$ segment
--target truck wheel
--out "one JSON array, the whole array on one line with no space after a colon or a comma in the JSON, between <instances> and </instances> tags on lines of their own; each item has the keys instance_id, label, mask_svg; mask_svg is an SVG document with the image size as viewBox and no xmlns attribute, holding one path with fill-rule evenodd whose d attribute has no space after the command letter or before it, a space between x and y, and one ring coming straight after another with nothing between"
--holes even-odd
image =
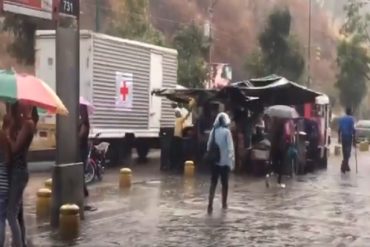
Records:
<instances>
[{"instance_id":1,"label":"truck wheel","mask_svg":"<svg viewBox=\"0 0 370 247\"><path fill-rule=\"evenodd\" d=\"M136 146L138 157L138 162L140 163L144 163L148 161L147 156L149 152L150 148L149 143L145 140L137 140Z\"/></svg>"},{"instance_id":2,"label":"truck wheel","mask_svg":"<svg viewBox=\"0 0 370 247\"><path fill-rule=\"evenodd\" d=\"M114 141L112 141L111 143L110 141L110 146L109 148L106 156L109 161L109 166L115 166L119 164L119 148L118 144Z\"/></svg>"}]
</instances>

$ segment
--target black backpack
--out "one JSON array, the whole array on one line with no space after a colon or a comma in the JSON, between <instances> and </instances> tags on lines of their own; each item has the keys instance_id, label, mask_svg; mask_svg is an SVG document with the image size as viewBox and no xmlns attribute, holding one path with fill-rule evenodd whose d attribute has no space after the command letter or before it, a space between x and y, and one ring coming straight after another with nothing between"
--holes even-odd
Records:
<instances>
[{"instance_id":1,"label":"black backpack","mask_svg":"<svg viewBox=\"0 0 370 247\"><path fill-rule=\"evenodd\" d=\"M204 159L204 161L208 163L209 164L215 164L220 161L220 149L218 145L215 140L215 133L216 129L214 128L212 131L212 137L209 150L206 153Z\"/></svg>"}]
</instances>

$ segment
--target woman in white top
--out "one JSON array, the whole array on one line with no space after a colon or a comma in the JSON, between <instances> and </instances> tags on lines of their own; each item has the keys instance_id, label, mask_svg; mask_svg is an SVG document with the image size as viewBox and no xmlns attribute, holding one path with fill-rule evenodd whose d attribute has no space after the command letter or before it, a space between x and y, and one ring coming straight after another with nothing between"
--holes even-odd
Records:
<instances>
[{"instance_id":1,"label":"woman in white top","mask_svg":"<svg viewBox=\"0 0 370 247\"><path fill-rule=\"evenodd\" d=\"M218 145L220 152L220 160L214 164L211 164L212 166L211 184L210 188L208 209L208 213L212 213L213 209L213 201L218 180L219 177L221 177L222 191L222 208L227 210L227 205L228 185L229 175L230 171L234 169L235 154L234 150L234 146L231 133L229 126L231 121L227 114L222 112L218 114L215 120L212 131L210 133L207 145L207 151L209 151L213 141Z\"/></svg>"}]
</instances>

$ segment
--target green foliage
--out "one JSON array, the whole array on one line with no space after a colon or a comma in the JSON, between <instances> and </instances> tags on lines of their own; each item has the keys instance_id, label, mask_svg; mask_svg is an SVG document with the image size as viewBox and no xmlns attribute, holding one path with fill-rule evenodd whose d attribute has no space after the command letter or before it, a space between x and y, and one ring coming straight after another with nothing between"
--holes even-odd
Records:
<instances>
[{"instance_id":1,"label":"green foliage","mask_svg":"<svg viewBox=\"0 0 370 247\"><path fill-rule=\"evenodd\" d=\"M341 29L341 32L346 38L351 37L358 39L363 42L366 41L370 41L368 30L370 18L370 14L367 13L363 14L360 10L368 3L364 1L349 0L344 7L345 12L347 17L345 22Z\"/></svg>"},{"instance_id":2,"label":"green foliage","mask_svg":"<svg viewBox=\"0 0 370 247\"><path fill-rule=\"evenodd\" d=\"M6 31L11 33L14 37L13 42L9 45L8 50L11 55L17 59L19 63L23 63L31 66L34 62L35 56L35 48L34 50L35 40L34 38L36 29L48 29L52 28L52 22L47 20L16 14L7 13L1 30L0 31Z\"/></svg>"},{"instance_id":3,"label":"green foliage","mask_svg":"<svg viewBox=\"0 0 370 247\"><path fill-rule=\"evenodd\" d=\"M350 0L344 8L347 15L347 19L341 30L346 39L341 41L340 42L337 48L337 63L339 68L339 72L336 85L339 90L340 100L343 107L351 107L356 111L359 107L363 99L367 93L367 83L369 79L368 75L370 71L369 66L370 60L367 49L369 38L366 28L367 29L369 22L369 15L362 15L361 10L363 6L364 2L358 2L354 0Z\"/></svg>"},{"instance_id":4,"label":"green foliage","mask_svg":"<svg viewBox=\"0 0 370 247\"><path fill-rule=\"evenodd\" d=\"M24 16L13 14L7 14L4 21L3 30L10 32L14 35L14 41L9 45L8 50L11 55L17 58L19 62L27 64L34 64L34 36L37 26L31 19L32 18Z\"/></svg>"},{"instance_id":5,"label":"green foliage","mask_svg":"<svg viewBox=\"0 0 370 247\"><path fill-rule=\"evenodd\" d=\"M262 50L258 50L254 51L250 54L245 63L245 70L251 72L252 75L250 76L255 77L262 77L266 75L266 71L265 69L263 55L261 51Z\"/></svg>"},{"instance_id":6,"label":"green foliage","mask_svg":"<svg viewBox=\"0 0 370 247\"><path fill-rule=\"evenodd\" d=\"M150 43L157 45L164 45L164 38L163 34L156 30L153 26L150 21L149 14L149 0L120 0L120 6L116 13L112 23L111 28L109 32L111 35L118 36L129 39L137 40Z\"/></svg>"},{"instance_id":7,"label":"green foliage","mask_svg":"<svg viewBox=\"0 0 370 247\"><path fill-rule=\"evenodd\" d=\"M370 71L368 64L370 63L370 59L365 48L361 46L360 40L352 39L348 41L343 40L339 43L337 50L337 63L340 71L338 75L336 86L337 86L340 92L340 101L343 106L347 107L351 107L357 110L367 93L367 86L368 76L367 76Z\"/></svg>"},{"instance_id":8,"label":"green foliage","mask_svg":"<svg viewBox=\"0 0 370 247\"><path fill-rule=\"evenodd\" d=\"M301 52L301 48L296 38L290 35L291 23L291 16L288 9L276 9L270 14L266 28L259 36L259 40L260 50L253 52L248 58L245 64L245 68L249 73L253 77L263 76L267 74L276 74L287 77L289 80L298 81L304 72L305 62Z\"/></svg>"},{"instance_id":9,"label":"green foliage","mask_svg":"<svg viewBox=\"0 0 370 247\"><path fill-rule=\"evenodd\" d=\"M203 87L203 83L207 77L207 69L205 57L208 55L209 45L209 41L204 38L202 31L199 27L194 24L190 24L190 25L182 27L175 35L173 39L173 43L174 47L178 52L178 80L180 84L186 87L195 88L199 88Z\"/></svg>"}]
</instances>

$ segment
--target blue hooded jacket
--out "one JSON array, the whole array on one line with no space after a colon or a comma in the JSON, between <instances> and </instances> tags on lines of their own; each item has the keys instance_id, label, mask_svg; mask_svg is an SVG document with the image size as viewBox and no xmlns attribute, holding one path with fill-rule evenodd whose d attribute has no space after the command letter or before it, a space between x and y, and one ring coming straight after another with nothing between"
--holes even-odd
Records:
<instances>
[{"instance_id":1,"label":"blue hooded jacket","mask_svg":"<svg viewBox=\"0 0 370 247\"><path fill-rule=\"evenodd\" d=\"M223 112L218 114L216 118L214 123L213 128L209 136L207 146L207 152L210 148L213 136L213 132L215 132L215 141L218 146L220 150L220 161L215 165L224 166L228 166L232 171L234 168L235 154L233 141L231 133L229 126L231 122L229 116Z\"/></svg>"}]
</instances>

